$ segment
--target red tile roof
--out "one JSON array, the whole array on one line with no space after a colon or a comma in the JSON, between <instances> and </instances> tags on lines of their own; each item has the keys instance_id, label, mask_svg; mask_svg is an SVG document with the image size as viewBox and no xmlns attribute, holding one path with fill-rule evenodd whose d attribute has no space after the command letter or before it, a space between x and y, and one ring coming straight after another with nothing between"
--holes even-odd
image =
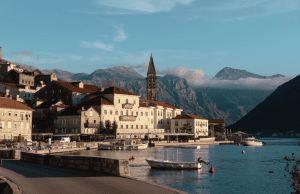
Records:
<instances>
[{"instance_id":1,"label":"red tile roof","mask_svg":"<svg viewBox=\"0 0 300 194\"><path fill-rule=\"evenodd\" d=\"M33 109L27 106L22 103L12 99L6 98L2 98L1 96L0 101L0 107L6 108L19 109L29 110L33 110Z\"/></svg>"},{"instance_id":2,"label":"red tile roof","mask_svg":"<svg viewBox=\"0 0 300 194\"><path fill-rule=\"evenodd\" d=\"M96 97L81 103L76 106L79 106L94 105L114 105L114 104L104 97L100 96L98 96Z\"/></svg>"},{"instance_id":3,"label":"red tile roof","mask_svg":"<svg viewBox=\"0 0 300 194\"><path fill-rule=\"evenodd\" d=\"M84 93L90 93L88 94L96 92L100 89L97 86L89 84L84 84L84 87L83 88L79 88L79 87L72 84L72 82L67 82L59 80L57 81L53 81L68 89L73 92Z\"/></svg>"},{"instance_id":4,"label":"red tile roof","mask_svg":"<svg viewBox=\"0 0 300 194\"><path fill-rule=\"evenodd\" d=\"M4 97L5 93L0 92L0 97Z\"/></svg>"},{"instance_id":5,"label":"red tile roof","mask_svg":"<svg viewBox=\"0 0 300 194\"><path fill-rule=\"evenodd\" d=\"M211 123L225 123L224 119L208 119L208 122Z\"/></svg>"},{"instance_id":6,"label":"red tile roof","mask_svg":"<svg viewBox=\"0 0 300 194\"><path fill-rule=\"evenodd\" d=\"M152 104L150 103L155 104L161 106L168 107L166 108L180 109L180 108L173 106L167 103L160 102L148 100L140 99L141 100L148 103L148 104Z\"/></svg>"},{"instance_id":7,"label":"red tile roof","mask_svg":"<svg viewBox=\"0 0 300 194\"><path fill-rule=\"evenodd\" d=\"M94 93L91 95L106 94L119 94L132 95L139 96L139 95L134 93L118 87L114 86L107 88L105 88L103 92L99 91Z\"/></svg>"},{"instance_id":8,"label":"red tile roof","mask_svg":"<svg viewBox=\"0 0 300 194\"><path fill-rule=\"evenodd\" d=\"M139 103L139 107L149 107L149 106L143 103Z\"/></svg>"},{"instance_id":9,"label":"red tile roof","mask_svg":"<svg viewBox=\"0 0 300 194\"><path fill-rule=\"evenodd\" d=\"M182 115L178 115L174 118L171 119L204 119L204 118L193 115L187 114L180 114Z\"/></svg>"}]
</instances>

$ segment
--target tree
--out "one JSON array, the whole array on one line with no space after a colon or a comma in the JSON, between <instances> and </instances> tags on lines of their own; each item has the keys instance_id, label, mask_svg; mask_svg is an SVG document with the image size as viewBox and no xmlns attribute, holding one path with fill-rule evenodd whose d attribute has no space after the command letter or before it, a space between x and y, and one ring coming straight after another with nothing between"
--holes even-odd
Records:
<instances>
[{"instance_id":1,"label":"tree","mask_svg":"<svg viewBox=\"0 0 300 194\"><path fill-rule=\"evenodd\" d=\"M182 128L180 128L182 134L183 133L191 133L192 131L192 127L189 122L188 122L184 124Z\"/></svg>"},{"instance_id":2,"label":"tree","mask_svg":"<svg viewBox=\"0 0 300 194\"><path fill-rule=\"evenodd\" d=\"M100 133L103 134L104 134L105 130L104 124L102 120L100 123Z\"/></svg>"},{"instance_id":3,"label":"tree","mask_svg":"<svg viewBox=\"0 0 300 194\"><path fill-rule=\"evenodd\" d=\"M105 123L105 128L107 132L112 128L112 125L110 120L106 120Z\"/></svg>"},{"instance_id":4,"label":"tree","mask_svg":"<svg viewBox=\"0 0 300 194\"><path fill-rule=\"evenodd\" d=\"M285 170L291 177L292 178L288 178L285 173L285 175L284 175L291 184L291 186L290 187L296 191L295 194L300 194L300 170L299 166L300 164L300 160L296 160L293 152L292 154L292 158L288 158L287 156L283 159L287 160L287 162ZM291 172L289 169L289 165L293 163L292 162L296 164L293 166Z\"/></svg>"},{"instance_id":5,"label":"tree","mask_svg":"<svg viewBox=\"0 0 300 194\"><path fill-rule=\"evenodd\" d=\"M110 132L112 133L110 134L116 135L116 131L118 126L116 121L114 120L112 124L112 128Z\"/></svg>"}]
</instances>

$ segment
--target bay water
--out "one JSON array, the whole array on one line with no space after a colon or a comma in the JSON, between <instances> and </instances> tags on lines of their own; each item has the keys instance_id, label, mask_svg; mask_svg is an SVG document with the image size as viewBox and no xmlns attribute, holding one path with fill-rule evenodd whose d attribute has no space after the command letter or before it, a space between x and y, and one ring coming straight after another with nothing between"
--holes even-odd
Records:
<instances>
[{"instance_id":1,"label":"bay water","mask_svg":"<svg viewBox=\"0 0 300 194\"><path fill-rule=\"evenodd\" d=\"M259 193L275 193L284 194L293 192L294 190L290 188L290 184L284 176L287 172L285 171L286 163L285 156L291 157L294 152L296 159L300 159L300 153L299 138L274 138L270 139L265 138L260 140L266 142L265 146L251 147L233 144L223 145L211 145L203 146L199 149L191 149L154 147L143 150L88 150L69 153L64 153L70 155L77 155L98 156L110 158L127 159L134 155L134 160L130 161L130 176L190 193L202 194L215 193L242 193L246 194ZM145 159L165 159L179 161L195 161L200 157L211 164L208 166L203 163L203 168L199 170L163 170L151 169ZM216 171L213 174L208 172L212 165ZM243 149L246 154L241 154ZM274 170L274 174L269 172Z\"/></svg>"}]
</instances>

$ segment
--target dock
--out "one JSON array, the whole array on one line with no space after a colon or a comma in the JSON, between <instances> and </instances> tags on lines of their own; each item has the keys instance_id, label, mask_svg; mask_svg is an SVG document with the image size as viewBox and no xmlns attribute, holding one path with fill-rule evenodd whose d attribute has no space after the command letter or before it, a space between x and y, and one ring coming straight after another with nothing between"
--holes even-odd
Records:
<instances>
[{"instance_id":1,"label":"dock","mask_svg":"<svg viewBox=\"0 0 300 194\"><path fill-rule=\"evenodd\" d=\"M193 149L200 149L200 146L198 145L165 145L164 148L178 148Z\"/></svg>"}]
</instances>

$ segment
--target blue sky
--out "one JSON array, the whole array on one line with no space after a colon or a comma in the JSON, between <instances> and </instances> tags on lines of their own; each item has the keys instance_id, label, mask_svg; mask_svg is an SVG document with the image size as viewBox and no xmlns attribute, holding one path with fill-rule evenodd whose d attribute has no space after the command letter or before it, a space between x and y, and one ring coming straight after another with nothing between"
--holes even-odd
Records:
<instances>
[{"instance_id":1,"label":"blue sky","mask_svg":"<svg viewBox=\"0 0 300 194\"><path fill-rule=\"evenodd\" d=\"M162 75L170 73L197 76L200 83L202 79L210 79L224 67L229 67L246 70L257 74L270 76L276 74L282 74L288 76L298 75L300 71L300 35L300 2L296 0L223 0L219 1L205 0L124 0L48 1L19 1L1 1L0 7L1 25L0 45L2 49L3 59L34 66L42 70L56 68L77 73L91 73L97 69L103 69L116 65L130 66L143 75L152 52L155 66Z\"/></svg>"}]
</instances>

